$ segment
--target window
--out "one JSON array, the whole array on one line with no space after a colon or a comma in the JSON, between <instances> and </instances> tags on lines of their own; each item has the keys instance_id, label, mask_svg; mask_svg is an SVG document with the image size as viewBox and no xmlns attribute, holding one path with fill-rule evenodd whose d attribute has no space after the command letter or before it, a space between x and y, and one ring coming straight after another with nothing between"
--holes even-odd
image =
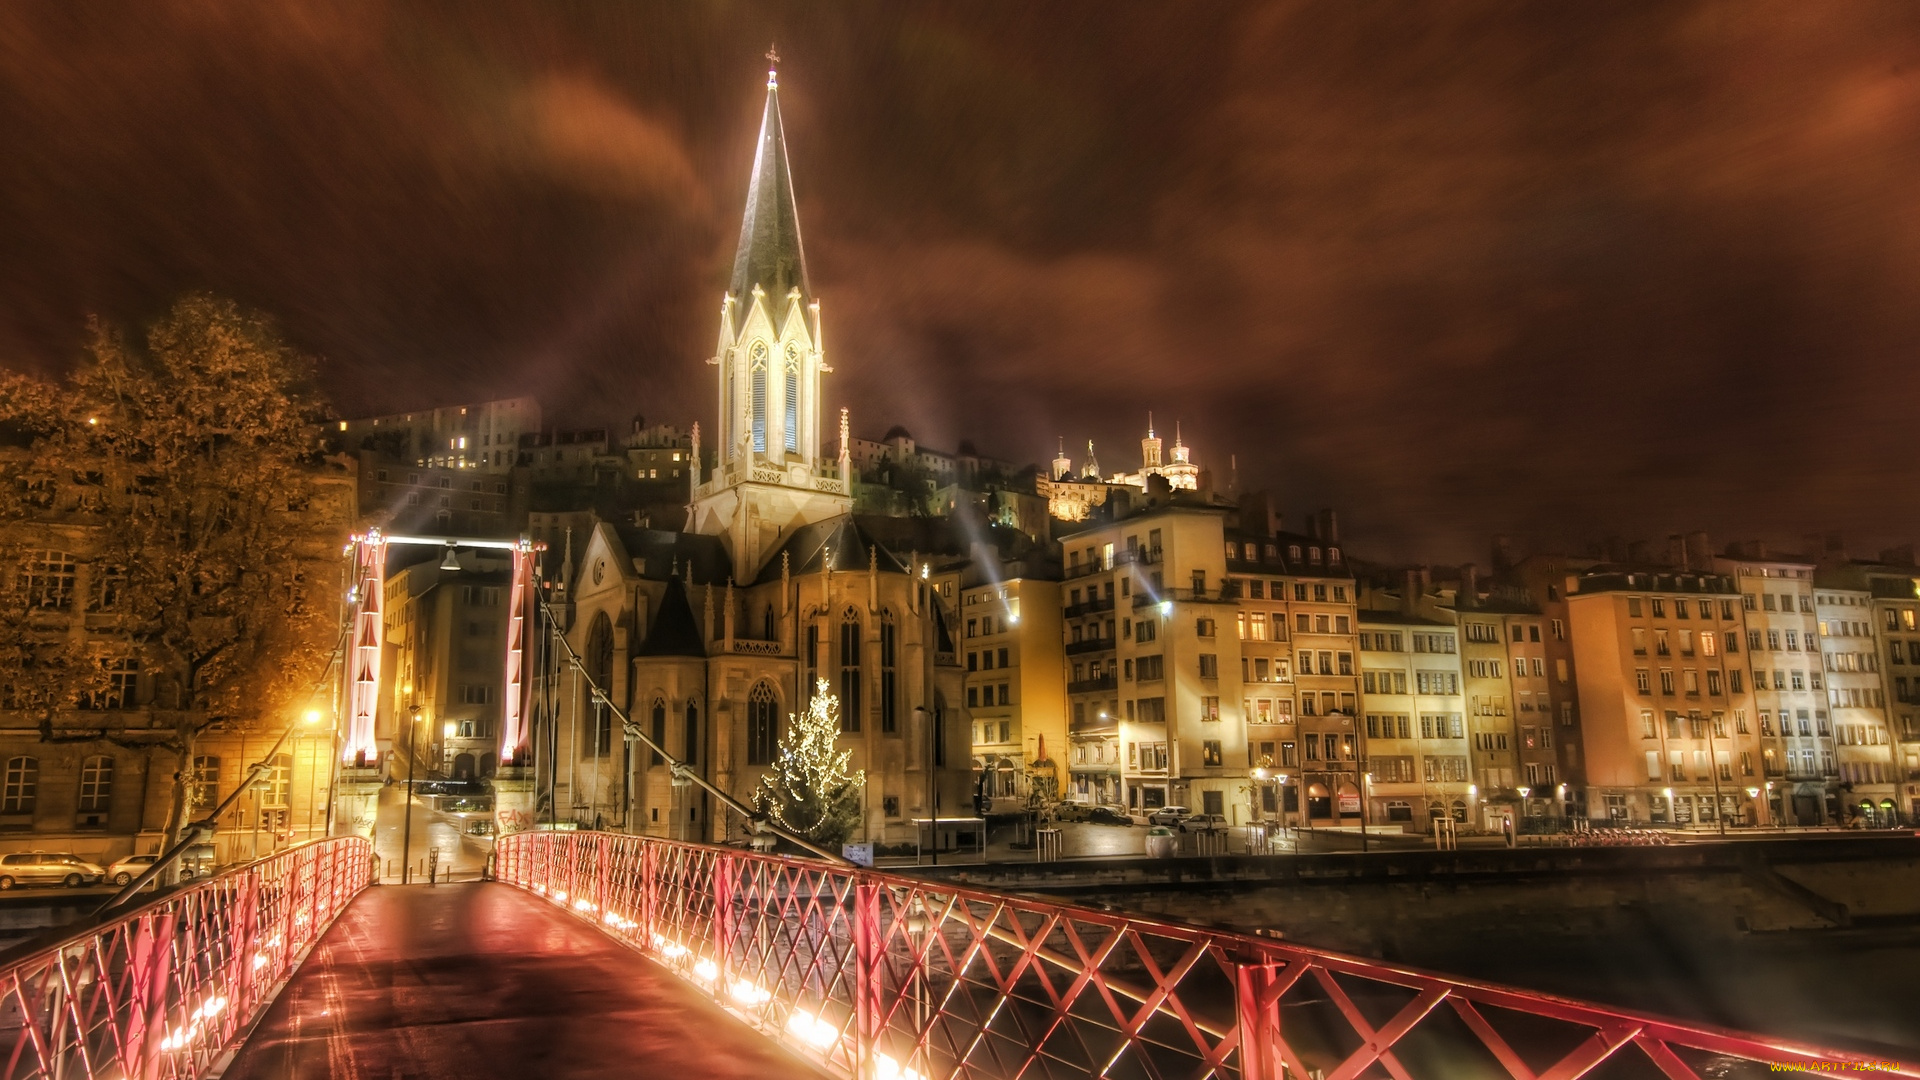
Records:
<instances>
[{"instance_id":1,"label":"window","mask_svg":"<svg viewBox=\"0 0 1920 1080\"><path fill-rule=\"evenodd\" d=\"M896 669L896 626L891 610L882 613L880 646L881 682L880 689L881 729L884 734L897 734ZM1001 649L1001 663L1004 668L1006 649Z\"/></svg>"},{"instance_id":2,"label":"window","mask_svg":"<svg viewBox=\"0 0 1920 1080\"><path fill-rule=\"evenodd\" d=\"M1200 654L1198 659L1199 669L1200 678L1214 679L1218 677L1217 654Z\"/></svg>"},{"instance_id":3,"label":"window","mask_svg":"<svg viewBox=\"0 0 1920 1080\"><path fill-rule=\"evenodd\" d=\"M1202 744L1203 756L1203 767L1217 768L1222 765L1222 745L1220 740L1204 740Z\"/></svg>"},{"instance_id":4,"label":"window","mask_svg":"<svg viewBox=\"0 0 1920 1080\"><path fill-rule=\"evenodd\" d=\"M274 756L271 760L269 769L256 788L259 798L259 805L264 808L284 808L288 806L291 787L292 754L282 753Z\"/></svg>"},{"instance_id":5,"label":"window","mask_svg":"<svg viewBox=\"0 0 1920 1080\"><path fill-rule=\"evenodd\" d=\"M697 703L690 698L686 706L684 734L684 761L688 764L696 764L699 758L700 730Z\"/></svg>"},{"instance_id":6,"label":"window","mask_svg":"<svg viewBox=\"0 0 1920 1080\"><path fill-rule=\"evenodd\" d=\"M25 756L17 756L8 759L4 776L4 787L0 789L0 813L15 814L33 813L35 806L37 792L38 762L36 758Z\"/></svg>"},{"instance_id":7,"label":"window","mask_svg":"<svg viewBox=\"0 0 1920 1080\"><path fill-rule=\"evenodd\" d=\"M613 637L610 619L604 611L596 614L589 631L585 658L588 678L603 691L611 692L613 665ZM596 698L593 703L590 718L588 754L599 756L609 753L612 745L612 711L604 701Z\"/></svg>"},{"instance_id":8,"label":"window","mask_svg":"<svg viewBox=\"0 0 1920 1080\"><path fill-rule=\"evenodd\" d=\"M75 556L56 549L34 549L26 553L16 584L16 590L27 607L69 611L72 605L77 568Z\"/></svg>"},{"instance_id":9,"label":"window","mask_svg":"<svg viewBox=\"0 0 1920 1080\"><path fill-rule=\"evenodd\" d=\"M766 436L767 378L768 349L763 342L755 342L751 350L750 369L751 447L754 452L763 453L767 450Z\"/></svg>"},{"instance_id":10,"label":"window","mask_svg":"<svg viewBox=\"0 0 1920 1080\"><path fill-rule=\"evenodd\" d=\"M1219 697L1210 695L1201 697L1201 720L1206 721L1216 721L1220 720L1219 703Z\"/></svg>"},{"instance_id":11,"label":"window","mask_svg":"<svg viewBox=\"0 0 1920 1080\"><path fill-rule=\"evenodd\" d=\"M852 733L860 731L861 673L861 626L855 610L849 606L843 615L839 638L839 687L841 728L842 732Z\"/></svg>"},{"instance_id":12,"label":"window","mask_svg":"<svg viewBox=\"0 0 1920 1080\"><path fill-rule=\"evenodd\" d=\"M790 343L787 347L785 359L784 404L784 448L789 452L797 452L798 445L799 387L799 355L797 347Z\"/></svg>"},{"instance_id":13,"label":"window","mask_svg":"<svg viewBox=\"0 0 1920 1080\"><path fill-rule=\"evenodd\" d=\"M655 745L664 748L666 741L666 724L667 706L663 699L655 698L650 715L651 725L650 729L651 737ZM661 752L656 751L651 754L650 763L656 766L663 764L665 759Z\"/></svg>"},{"instance_id":14,"label":"window","mask_svg":"<svg viewBox=\"0 0 1920 1080\"><path fill-rule=\"evenodd\" d=\"M89 756L84 760L81 772L78 808L81 813L98 813L108 810L113 782L114 760L106 755Z\"/></svg>"}]
</instances>

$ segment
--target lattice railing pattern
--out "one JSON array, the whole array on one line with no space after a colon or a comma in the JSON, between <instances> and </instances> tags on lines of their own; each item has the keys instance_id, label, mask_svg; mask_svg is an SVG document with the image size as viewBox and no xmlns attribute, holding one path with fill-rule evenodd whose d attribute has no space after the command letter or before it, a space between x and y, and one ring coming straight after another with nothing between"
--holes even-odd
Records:
<instances>
[{"instance_id":1,"label":"lattice railing pattern","mask_svg":"<svg viewBox=\"0 0 1920 1080\"><path fill-rule=\"evenodd\" d=\"M723 1006L841 1076L894 1080L1133 1077L1327 1078L1508 1077L1514 1080L1637 1077L1702 1078L1758 1076L1788 1065L1835 1072L1876 1061L1869 1056L1687 1023L1506 987L1456 979L1275 941L806 860L612 834L535 832L503 838L497 846L496 876L569 908L709 991ZM1876 1063L1891 1075L1920 1076L1910 1061Z\"/></svg>"},{"instance_id":2,"label":"lattice railing pattern","mask_svg":"<svg viewBox=\"0 0 1920 1080\"><path fill-rule=\"evenodd\" d=\"M203 1076L250 1026L300 960L351 899L370 881L371 844L358 837L326 839L300 846L179 889L149 903L85 923L54 944L23 946L0 958L0 1080L181 1080Z\"/></svg>"}]
</instances>

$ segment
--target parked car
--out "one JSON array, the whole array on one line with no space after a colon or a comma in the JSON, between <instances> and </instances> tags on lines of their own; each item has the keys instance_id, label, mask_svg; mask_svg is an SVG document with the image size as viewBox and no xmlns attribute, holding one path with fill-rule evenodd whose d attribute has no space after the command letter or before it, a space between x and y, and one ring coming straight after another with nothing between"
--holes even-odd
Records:
<instances>
[{"instance_id":1,"label":"parked car","mask_svg":"<svg viewBox=\"0 0 1920 1080\"><path fill-rule=\"evenodd\" d=\"M19 885L62 884L71 887L100 883L105 876L105 868L70 853L16 852L0 857L0 890L9 890Z\"/></svg>"},{"instance_id":2,"label":"parked car","mask_svg":"<svg viewBox=\"0 0 1920 1080\"><path fill-rule=\"evenodd\" d=\"M1086 820L1095 824L1130 827L1134 824L1132 818L1120 810L1106 806L1094 806L1088 812Z\"/></svg>"},{"instance_id":3,"label":"parked car","mask_svg":"<svg viewBox=\"0 0 1920 1080\"><path fill-rule=\"evenodd\" d=\"M1148 824L1170 826L1180 824L1191 813L1186 806L1170 805L1151 810L1147 815Z\"/></svg>"},{"instance_id":4,"label":"parked car","mask_svg":"<svg viewBox=\"0 0 1920 1080\"><path fill-rule=\"evenodd\" d=\"M117 886L125 886L158 860L158 854L141 854L123 858L109 865L105 872L107 880Z\"/></svg>"},{"instance_id":5,"label":"parked car","mask_svg":"<svg viewBox=\"0 0 1920 1080\"><path fill-rule=\"evenodd\" d=\"M1224 815L1218 814L1197 813L1188 816L1179 823L1179 827L1182 832L1194 832L1212 830L1223 830L1227 828L1227 822Z\"/></svg>"}]
</instances>

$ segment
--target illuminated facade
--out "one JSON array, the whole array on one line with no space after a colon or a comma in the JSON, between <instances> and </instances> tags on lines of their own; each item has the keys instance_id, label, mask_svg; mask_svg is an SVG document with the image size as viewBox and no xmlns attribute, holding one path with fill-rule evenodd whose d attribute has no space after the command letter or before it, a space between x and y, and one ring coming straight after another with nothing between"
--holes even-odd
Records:
<instances>
[{"instance_id":1,"label":"illuminated facade","mask_svg":"<svg viewBox=\"0 0 1920 1080\"><path fill-rule=\"evenodd\" d=\"M1768 555L1755 549L1746 557L1730 555L1713 558L1708 565L1731 578L1739 592L1745 642L1745 659L1766 782L1762 783L1772 822L1784 826L1816 826L1842 821L1841 780L1814 600L1812 561Z\"/></svg>"},{"instance_id":2,"label":"illuminated facade","mask_svg":"<svg viewBox=\"0 0 1920 1080\"><path fill-rule=\"evenodd\" d=\"M1771 747L1758 728L1755 701L1748 687L1747 629L1740 590L1732 575L1670 568L1629 569L1607 564L1567 580L1571 637L1581 676L1577 686L1586 769L1588 813L1598 823L1639 823L1690 829L1767 823L1765 750ZM1764 652L1755 662L1766 665L1773 654Z\"/></svg>"},{"instance_id":3,"label":"illuminated facade","mask_svg":"<svg viewBox=\"0 0 1920 1080\"><path fill-rule=\"evenodd\" d=\"M791 715L801 712L818 679L840 698L844 746L865 775L863 837L879 842L910 842L916 817L973 815L968 716L956 647L924 566L909 566L855 523L846 484L851 446L844 409L838 417L838 462L821 458L821 376L827 373L820 310L808 284L775 86L771 77L732 282L721 306L715 367L718 410L712 475L695 475L687 527L682 533L599 521L562 556L563 603L556 604L567 640L599 683L640 729L721 789L745 802L771 764ZM608 709L549 667L545 695L535 692L535 738L545 737L553 769L538 781L545 805L560 819L679 839L738 839L743 825L697 787L676 782L665 762L624 736Z\"/></svg>"}]
</instances>

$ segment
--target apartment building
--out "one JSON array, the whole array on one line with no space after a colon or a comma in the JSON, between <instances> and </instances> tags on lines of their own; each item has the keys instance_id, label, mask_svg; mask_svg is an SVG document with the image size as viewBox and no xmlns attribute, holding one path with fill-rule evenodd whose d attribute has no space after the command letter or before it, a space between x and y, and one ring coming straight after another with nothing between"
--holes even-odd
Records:
<instances>
[{"instance_id":1,"label":"apartment building","mask_svg":"<svg viewBox=\"0 0 1920 1080\"><path fill-rule=\"evenodd\" d=\"M1162 487L1132 516L1088 524L1062 538L1065 566L1063 621L1071 673L1068 685L1071 732L1077 747L1113 737L1121 747L1120 794L1128 811L1141 814L1163 805L1181 805L1244 822L1249 808L1237 794L1248 772L1247 729L1240 711L1245 697L1236 627L1239 600L1227 586L1224 544L1226 509L1194 497L1176 497Z\"/></svg>"},{"instance_id":2,"label":"apartment building","mask_svg":"<svg viewBox=\"0 0 1920 1080\"><path fill-rule=\"evenodd\" d=\"M1837 582L1823 570L1815 570L1814 598L1842 795L1842 812L1870 826L1887 827L1898 823L1899 780L1894 733L1889 724L1873 622L1872 597L1864 582Z\"/></svg>"},{"instance_id":3,"label":"apartment building","mask_svg":"<svg viewBox=\"0 0 1920 1080\"><path fill-rule=\"evenodd\" d=\"M1747 686L1742 595L1731 575L1669 569L1630 569L1608 566L1569 579L1567 604L1571 640L1581 677L1577 686L1590 812L1597 822L1711 828L1769 821L1762 795L1764 742L1755 725L1755 704Z\"/></svg>"},{"instance_id":4,"label":"apartment building","mask_svg":"<svg viewBox=\"0 0 1920 1080\"><path fill-rule=\"evenodd\" d=\"M1831 824L1841 822L1840 780L1814 601L1813 562L1794 557L1769 555L1757 545L1738 545L1708 563L1712 569L1731 578L1739 592L1752 699L1767 780L1764 784L1770 823L1789 827Z\"/></svg>"},{"instance_id":5,"label":"apartment building","mask_svg":"<svg viewBox=\"0 0 1920 1080\"><path fill-rule=\"evenodd\" d=\"M1462 825L1481 824L1480 794L1471 766L1458 627L1452 614L1416 585L1409 596L1370 594L1368 602L1401 600L1401 610L1361 608L1358 614L1364 740L1322 738L1317 762L1306 762L1310 785L1316 776L1344 802L1366 795L1368 820L1409 831L1430 832L1436 819L1449 818Z\"/></svg>"},{"instance_id":6,"label":"apartment building","mask_svg":"<svg viewBox=\"0 0 1920 1080\"><path fill-rule=\"evenodd\" d=\"M976 789L981 809L990 814L1023 809L1031 796L1048 803L1060 799L1067 777L1060 764L1068 752L1061 582L1035 577L1001 578L1002 565L972 561L959 574L957 621L962 629L959 646L965 668L965 696L971 719Z\"/></svg>"},{"instance_id":7,"label":"apartment building","mask_svg":"<svg viewBox=\"0 0 1920 1080\"><path fill-rule=\"evenodd\" d=\"M1538 611L1524 601L1497 595L1479 596L1476 578L1464 574L1455 598L1462 676L1472 774L1487 804L1488 826L1497 827L1495 803L1518 806L1522 817L1548 818L1555 784L1551 747L1538 734L1543 721L1552 740L1551 704L1535 696L1536 683L1544 694L1546 665ZM1525 721L1528 751L1523 762L1520 724Z\"/></svg>"},{"instance_id":8,"label":"apartment building","mask_svg":"<svg viewBox=\"0 0 1920 1080\"><path fill-rule=\"evenodd\" d=\"M1599 559L1555 554L1534 555L1516 562L1499 542L1495 550L1496 584L1538 611L1542 634L1540 654L1545 662L1545 678L1533 676L1530 658L1528 678L1537 715L1545 698L1544 724L1549 716L1554 730L1551 743L1522 748L1522 768L1534 764L1533 775L1544 780L1552 768L1550 788L1529 784L1528 798L1534 802L1550 799L1551 805L1538 807L1548 816L1557 815L1563 819L1584 819L1594 815L1587 802L1588 779L1578 678L1578 660L1570 633L1569 597L1572 579L1600 564Z\"/></svg>"}]
</instances>

